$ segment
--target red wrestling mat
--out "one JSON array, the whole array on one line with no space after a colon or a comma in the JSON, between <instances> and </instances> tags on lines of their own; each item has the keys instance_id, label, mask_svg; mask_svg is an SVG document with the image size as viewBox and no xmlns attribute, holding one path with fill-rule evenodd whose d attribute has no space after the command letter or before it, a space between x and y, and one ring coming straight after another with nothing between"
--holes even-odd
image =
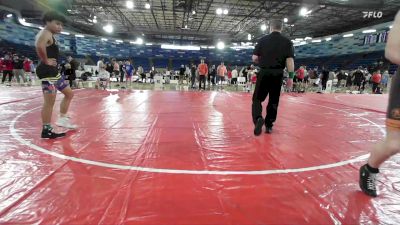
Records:
<instances>
[{"instance_id":1,"label":"red wrestling mat","mask_svg":"<svg viewBox=\"0 0 400 225\"><path fill-rule=\"evenodd\" d=\"M299 95L283 94L277 120L273 134L254 137L251 119L251 95L247 93L128 91L111 92L92 90L77 90L70 112L73 121L80 127L77 131L69 132L68 137L54 141L40 139L40 110L42 99L40 93L26 88L1 88L0 139L0 223L7 224L229 224L400 224L400 194L396 191L400 168L395 157L383 166L379 187L381 195L373 200L360 192L358 186L358 167L363 164L371 146L384 135L384 123L387 95L325 95L311 94Z\"/></svg>"}]
</instances>

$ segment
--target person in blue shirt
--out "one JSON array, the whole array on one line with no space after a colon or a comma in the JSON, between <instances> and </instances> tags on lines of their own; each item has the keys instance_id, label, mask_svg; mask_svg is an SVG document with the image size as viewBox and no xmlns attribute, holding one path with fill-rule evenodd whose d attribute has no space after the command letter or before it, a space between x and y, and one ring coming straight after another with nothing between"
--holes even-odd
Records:
<instances>
[{"instance_id":1,"label":"person in blue shirt","mask_svg":"<svg viewBox=\"0 0 400 225\"><path fill-rule=\"evenodd\" d=\"M129 86L132 86L132 78L134 70L134 68L130 61L128 59L125 64L126 78L126 87L129 83Z\"/></svg>"}]
</instances>

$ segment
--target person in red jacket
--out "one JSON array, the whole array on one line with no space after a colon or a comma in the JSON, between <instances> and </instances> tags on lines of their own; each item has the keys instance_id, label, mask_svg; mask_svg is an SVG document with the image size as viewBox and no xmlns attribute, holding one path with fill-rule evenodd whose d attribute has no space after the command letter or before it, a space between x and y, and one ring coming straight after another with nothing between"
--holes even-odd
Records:
<instances>
[{"instance_id":1,"label":"person in red jacket","mask_svg":"<svg viewBox=\"0 0 400 225\"><path fill-rule=\"evenodd\" d=\"M0 73L4 72L3 71L3 64L4 58L0 58Z\"/></svg>"},{"instance_id":2,"label":"person in red jacket","mask_svg":"<svg viewBox=\"0 0 400 225\"><path fill-rule=\"evenodd\" d=\"M373 85L372 89L372 93L375 94L379 93L378 88L380 84L382 79L382 75L381 75L379 70L377 71L372 75L371 80Z\"/></svg>"},{"instance_id":3,"label":"person in red jacket","mask_svg":"<svg viewBox=\"0 0 400 225\"><path fill-rule=\"evenodd\" d=\"M30 85L32 80L31 75L31 66L32 62L29 58L25 57L23 64L23 68L25 75L24 75L26 80L28 81L28 85Z\"/></svg>"},{"instance_id":4,"label":"person in red jacket","mask_svg":"<svg viewBox=\"0 0 400 225\"><path fill-rule=\"evenodd\" d=\"M31 61L27 58L25 58L23 64L23 68L25 73L30 73L31 71Z\"/></svg>"},{"instance_id":5,"label":"person in red jacket","mask_svg":"<svg viewBox=\"0 0 400 225\"><path fill-rule=\"evenodd\" d=\"M201 59L201 63L198 65L199 81L199 90L203 89L202 88L202 83L204 84L203 88L205 91L206 81L206 76L208 76L208 67L206 63L205 65L204 59Z\"/></svg>"},{"instance_id":6,"label":"person in red jacket","mask_svg":"<svg viewBox=\"0 0 400 225\"><path fill-rule=\"evenodd\" d=\"M3 63L3 72L2 83L3 85L5 81L7 76L8 76L9 85L11 85L11 81L13 76L13 62L8 54L6 55L5 55L4 59L2 65Z\"/></svg>"},{"instance_id":7,"label":"person in red jacket","mask_svg":"<svg viewBox=\"0 0 400 225\"><path fill-rule=\"evenodd\" d=\"M303 87L305 75L306 71L304 67L305 66L300 66L300 67L296 72L296 83L297 91L300 92L304 90L304 85Z\"/></svg>"}]
</instances>

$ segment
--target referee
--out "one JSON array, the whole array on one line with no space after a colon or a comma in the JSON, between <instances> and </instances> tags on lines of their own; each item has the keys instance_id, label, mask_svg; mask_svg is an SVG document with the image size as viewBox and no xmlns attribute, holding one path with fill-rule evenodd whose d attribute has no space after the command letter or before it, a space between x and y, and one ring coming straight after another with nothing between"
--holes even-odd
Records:
<instances>
[{"instance_id":1,"label":"referee","mask_svg":"<svg viewBox=\"0 0 400 225\"><path fill-rule=\"evenodd\" d=\"M273 124L276 120L279 101L283 79L283 71L286 66L289 73L289 79L293 79L294 75L294 48L292 42L281 34L282 26L282 20L272 20L270 23L270 34L263 37L259 40L254 50L252 58L254 63L259 64L260 70L258 75L254 94L252 100L252 117L255 125L254 134L257 136L261 134L264 123L266 127L266 133L271 133L272 131ZM262 116L262 103L266 98L269 93L269 100L267 108L267 113L265 121Z\"/></svg>"}]
</instances>

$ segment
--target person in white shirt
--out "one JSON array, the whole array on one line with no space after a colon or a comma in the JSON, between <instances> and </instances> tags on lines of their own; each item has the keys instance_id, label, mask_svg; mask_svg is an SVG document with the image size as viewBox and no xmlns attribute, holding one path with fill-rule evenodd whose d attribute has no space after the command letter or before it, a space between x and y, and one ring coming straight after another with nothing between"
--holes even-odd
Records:
<instances>
[{"instance_id":1,"label":"person in white shirt","mask_svg":"<svg viewBox=\"0 0 400 225\"><path fill-rule=\"evenodd\" d=\"M238 73L237 66L235 66L235 67L232 71L232 84L236 84L237 83Z\"/></svg>"},{"instance_id":2,"label":"person in white shirt","mask_svg":"<svg viewBox=\"0 0 400 225\"><path fill-rule=\"evenodd\" d=\"M100 87L100 82L105 82L105 87L108 87L110 83L110 74L109 72L105 70L105 65L103 64L102 68L101 66L98 73L98 77L96 83L96 87Z\"/></svg>"},{"instance_id":3,"label":"person in white shirt","mask_svg":"<svg viewBox=\"0 0 400 225\"><path fill-rule=\"evenodd\" d=\"M97 63L97 69L96 69L98 73L100 72L101 68L105 67L104 66L104 62L102 58L101 57Z\"/></svg>"}]
</instances>

